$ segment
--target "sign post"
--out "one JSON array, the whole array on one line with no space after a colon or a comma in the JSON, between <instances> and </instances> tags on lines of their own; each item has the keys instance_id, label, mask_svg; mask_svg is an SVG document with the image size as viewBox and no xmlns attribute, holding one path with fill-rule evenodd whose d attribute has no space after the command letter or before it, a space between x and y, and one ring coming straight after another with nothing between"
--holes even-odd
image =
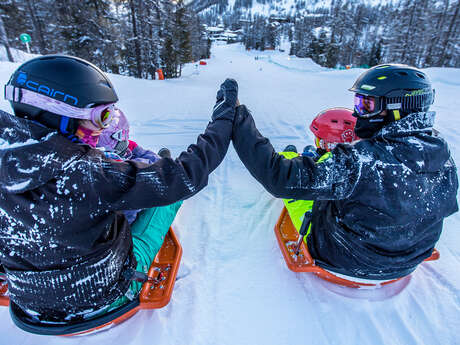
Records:
<instances>
[{"instance_id":1,"label":"sign post","mask_svg":"<svg viewBox=\"0 0 460 345\"><path fill-rule=\"evenodd\" d=\"M26 33L21 33L19 37L21 41L22 42L26 44L27 51L30 55L30 51L29 42L31 41L31 37L30 35Z\"/></svg>"}]
</instances>

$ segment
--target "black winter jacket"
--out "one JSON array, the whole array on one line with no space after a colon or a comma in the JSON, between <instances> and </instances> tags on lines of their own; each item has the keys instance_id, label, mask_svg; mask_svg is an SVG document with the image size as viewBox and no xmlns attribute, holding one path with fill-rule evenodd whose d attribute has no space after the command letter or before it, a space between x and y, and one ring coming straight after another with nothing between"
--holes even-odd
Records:
<instances>
[{"instance_id":1,"label":"black winter jacket","mask_svg":"<svg viewBox=\"0 0 460 345\"><path fill-rule=\"evenodd\" d=\"M151 165L133 161L119 162L107 159L101 152L86 145L73 143L56 132L31 121L15 117L0 111L0 259L7 272L11 299L24 310L32 314L37 313L49 319L61 320L72 315L83 314L111 303L127 291L130 281L124 278L123 272L129 268L135 268L136 263L132 251L132 241L129 225L120 210L138 209L166 205L191 197L207 185L208 176L221 162L227 152L232 130L232 120L220 119L209 123L204 134L199 136L196 145L192 145L175 160L164 158Z\"/></svg>"},{"instance_id":2,"label":"black winter jacket","mask_svg":"<svg viewBox=\"0 0 460 345\"><path fill-rule=\"evenodd\" d=\"M313 211L312 229L307 239L309 250L318 265L336 272L356 277L382 280L400 277L408 274L431 253L440 236L444 219L458 210L456 198L458 186L456 168L446 142L433 131L434 113L414 113L396 122L389 124L369 140L362 140L353 145L338 145L332 152L332 158L318 164L308 157L301 157L289 160L276 153L269 141L258 132L252 117L244 106L239 106L233 130L233 144L240 158L253 176L275 197L303 200L315 200Z\"/></svg>"}]
</instances>

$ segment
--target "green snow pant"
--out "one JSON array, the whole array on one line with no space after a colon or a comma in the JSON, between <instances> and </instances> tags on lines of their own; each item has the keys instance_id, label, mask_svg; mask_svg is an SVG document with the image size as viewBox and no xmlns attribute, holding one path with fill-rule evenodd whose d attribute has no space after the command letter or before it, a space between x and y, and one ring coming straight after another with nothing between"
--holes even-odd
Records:
<instances>
[{"instance_id":1,"label":"green snow pant","mask_svg":"<svg viewBox=\"0 0 460 345\"><path fill-rule=\"evenodd\" d=\"M287 199L283 199L283 202L287 210L293 224L297 231L299 232L304 218L305 212L313 210L314 200L303 200ZM278 153L288 159L292 159L300 156L295 152L280 152ZM311 223L304 238L304 242L307 243L307 237L311 230Z\"/></svg>"},{"instance_id":2,"label":"green snow pant","mask_svg":"<svg viewBox=\"0 0 460 345\"><path fill-rule=\"evenodd\" d=\"M133 243L133 250L137 263L136 270L141 272L148 273L150 266L161 247L165 237L183 201L180 201L173 204L165 206L146 209L140 212L131 226L131 230ZM129 302L127 295L136 296L142 287L142 283L136 281L132 281L130 287L126 295L121 297L111 304L105 312L108 312L120 306Z\"/></svg>"}]
</instances>

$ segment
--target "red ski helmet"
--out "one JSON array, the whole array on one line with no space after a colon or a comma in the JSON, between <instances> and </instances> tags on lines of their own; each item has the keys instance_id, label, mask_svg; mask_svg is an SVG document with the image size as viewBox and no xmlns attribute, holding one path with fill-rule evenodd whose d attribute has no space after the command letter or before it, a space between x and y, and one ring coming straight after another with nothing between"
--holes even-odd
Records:
<instances>
[{"instance_id":1,"label":"red ski helmet","mask_svg":"<svg viewBox=\"0 0 460 345\"><path fill-rule=\"evenodd\" d=\"M330 151L339 143L349 143L359 139L354 132L356 122L356 118L352 116L353 110L347 108L337 107L333 108L327 109L319 113L313 120L310 126L310 130L314 133L316 146L325 150Z\"/></svg>"}]
</instances>

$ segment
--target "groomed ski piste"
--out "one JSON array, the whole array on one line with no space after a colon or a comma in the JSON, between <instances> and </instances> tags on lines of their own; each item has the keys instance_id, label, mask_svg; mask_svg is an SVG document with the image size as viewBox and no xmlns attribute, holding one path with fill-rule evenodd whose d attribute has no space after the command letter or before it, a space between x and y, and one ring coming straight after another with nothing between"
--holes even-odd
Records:
<instances>
[{"instance_id":1,"label":"groomed ski piste","mask_svg":"<svg viewBox=\"0 0 460 345\"><path fill-rule=\"evenodd\" d=\"M417 344L460 344L460 274L460 212L446 219L441 239L436 246L442 255L438 261L422 264L410 278L397 285L381 290L354 290L333 286L310 274L299 274L290 271L283 260L273 230L283 205L281 200L273 198L247 171L231 146L224 161L210 177L208 186L196 196L185 201L173 225L183 247L183 256L171 302L163 309L139 312L129 320L109 330L79 337L69 338L31 335L15 327L6 308L0 308L0 344L74 344L205 345L372 344L404 345ZM175 156L192 144L208 123L219 85L227 77L235 78L239 84L239 100L251 109L259 129L280 151L288 144L294 144L300 149L314 141L308 127L315 114L326 108L336 106L353 107L353 94L347 90L363 70L329 70L314 64L311 60L292 58L281 52L247 52L240 44L215 46L206 66L191 64L186 66L182 77L176 80L150 81L110 74L120 99L119 104L131 122L131 136L143 146L156 150L167 146ZM456 164L460 167L460 69L428 68L427 72L436 90L436 99L433 108L437 113L435 125L448 142ZM0 62L0 78L3 86L19 64ZM0 109L11 112L9 104L1 98Z\"/></svg>"}]
</instances>

